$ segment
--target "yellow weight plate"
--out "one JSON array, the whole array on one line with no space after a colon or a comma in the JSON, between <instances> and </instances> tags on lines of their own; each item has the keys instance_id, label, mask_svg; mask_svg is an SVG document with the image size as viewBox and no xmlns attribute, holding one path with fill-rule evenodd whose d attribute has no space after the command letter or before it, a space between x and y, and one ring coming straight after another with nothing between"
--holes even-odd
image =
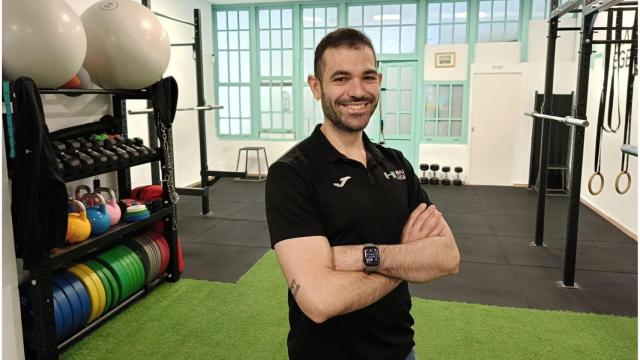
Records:
<instances>
[{"instance_id":1,"label":"yellow weight plate","mask_svg":"<svg viewBox=\"0 0 640 360\"><path fill-rule=\"evenodd\" d=\"M87 324L92 322L99 317L100 313L100 296L97 288L94 282L91 278L85 271L81 269L76 265L75 265L67 269L67 270L77 276L86 288L90 298L91 302L91 310Z\"/></svg>"},{"instance_id":2,"label":"yellow weight plate","mask_svg":"<svg viewBox=\"0 0 640 360\"><path fill-rule=\"evenodd\" d=\"M76 265L76 266L85 271L90 277L93 281L98 291L100 303L98 316L102 315L105 310L106 302L106 292L104 288L104 285L97 274L89 267L86 264L80 263Z\"/></svg>"}]
</instances>

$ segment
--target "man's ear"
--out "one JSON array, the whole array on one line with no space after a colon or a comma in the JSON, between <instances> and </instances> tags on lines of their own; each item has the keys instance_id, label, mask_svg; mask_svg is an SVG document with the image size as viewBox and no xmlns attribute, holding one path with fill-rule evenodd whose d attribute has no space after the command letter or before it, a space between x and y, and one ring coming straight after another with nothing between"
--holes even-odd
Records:
<instances>
[{"instance_id":1,"label":"man's ear","mask_svg":"<svg viewBox=\"0 0 640 360\"><path fill-rule=\"evenodd\" d=\"M319 100L321 97L321 87L320 80L313 75L309 75L307 79L308 84L313 94L314 98L314 99Z\"/></svg>"},{"instance_id":2,"label":"man's ear","mask_svg":"<svg viewBox=\"0 0 640 360\"><path fill-rule=\"evenodd\" d=\"M378 83L379 81L379 86L382 87L382 77L383 77L382 73L377 73Z\"/></svg>"}]
</instances>

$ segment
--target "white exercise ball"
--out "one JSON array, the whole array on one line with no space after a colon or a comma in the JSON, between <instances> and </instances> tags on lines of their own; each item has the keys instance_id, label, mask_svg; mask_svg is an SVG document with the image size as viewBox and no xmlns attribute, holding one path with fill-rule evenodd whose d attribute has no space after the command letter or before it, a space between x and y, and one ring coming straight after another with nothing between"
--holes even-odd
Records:
<instances>
[{"instance_id":1,"label":"white exercise ball","mask_svg":"<svg viewBox=\"0 0 640 360\"><path fill-rule=\"evenodd\" d=\"M80 82L79 88L82 89L91 89L92 87L92 83L90 75L84 67L81 67L77 73L78 78Z\"/></svg>"},{"instance_id":2,"label":"white exercise ball","mask_svg":"<svg viewBox=\"0 0 640 360\"><path fill-rule=\"evenodd\" d=\"M170 42L167 33L155 15L147 8L138 3L128 0L104 0L96 3L84 11L80 17L84 25L87 36L87 54L83 65L89 73L93 82L106 89L139 89L149 86L161 78L168 65L171 51Z\"/></svg>"},{"instance_id":3,"label":"white exercise ball","mask_svg":"<svg viewBox=\"0 0 640 360\"><path fill-rule=\"evenodd\" d=\"M2 5L2 47L3 55L2 59L3 73L9 80L14 80L22 76L31 77L40 88L54 88L65 84L77 73L84 60L87 47L87 41L84 28L79 18L67 3L62 0L3 0Z\"/></svg>"}]
</instances>

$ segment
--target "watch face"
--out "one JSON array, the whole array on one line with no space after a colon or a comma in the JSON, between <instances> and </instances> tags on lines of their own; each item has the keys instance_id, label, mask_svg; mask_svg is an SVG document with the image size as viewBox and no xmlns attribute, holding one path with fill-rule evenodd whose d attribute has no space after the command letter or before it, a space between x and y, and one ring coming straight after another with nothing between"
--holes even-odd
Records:
<instances>
[{"instance_id":1,"label":"watch face","mask_svg":"<svg viewBox=\"0 0 640 360\"><path fill-rule=\"evenodd\" d=\"M379 249L376 247L365 247L363 252L364 258L364 262L365 266L378 266L380 262Z\"/></svg>"}]
</instances>

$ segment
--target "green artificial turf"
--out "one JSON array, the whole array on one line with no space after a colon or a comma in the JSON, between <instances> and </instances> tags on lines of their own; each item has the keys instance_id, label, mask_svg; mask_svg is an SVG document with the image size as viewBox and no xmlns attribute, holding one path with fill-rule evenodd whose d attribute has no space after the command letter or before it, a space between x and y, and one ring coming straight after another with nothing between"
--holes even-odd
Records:
<instances>
[{"instance_id":1,"label":"green artificial turf","mask_svg":"<svg viewBox=\"0 0 640 360\"><path fill-rule=\"evenodd\" d=\"M273 251L269 251L237 284L228 284L186 279L162 285L147 297L137 302L65 352L61 359L164 359L286 359L287 309L286 286ZM412 313L415 319L415 339L418 359L633 359L637 358L637 318L501 307L419 299L414 298Z\"/></svg>"}]
</instances>

